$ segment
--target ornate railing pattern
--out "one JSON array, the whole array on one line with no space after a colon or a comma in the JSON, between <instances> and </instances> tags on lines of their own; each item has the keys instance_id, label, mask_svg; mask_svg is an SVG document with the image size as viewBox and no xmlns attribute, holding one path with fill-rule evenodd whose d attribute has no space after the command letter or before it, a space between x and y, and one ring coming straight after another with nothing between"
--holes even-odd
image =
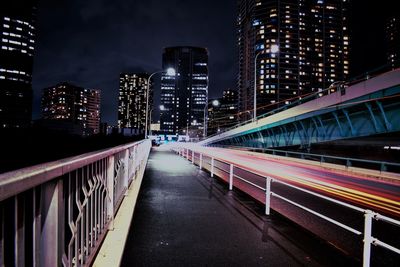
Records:
<instances>
[{"instance_id":1,"label":"ornate railing pattern","mask_svg":"<svg viewBox=\"0 0 400 267\"><path fill-rule=\"evenodd\" d=\"M147 140L116 147L22 169L0 175L0 266L85 266L90 264L108 230L112 229L114 217L127 189L133 180L143 175L150 149L151 143Z\"/></svg>"}]
</instances>

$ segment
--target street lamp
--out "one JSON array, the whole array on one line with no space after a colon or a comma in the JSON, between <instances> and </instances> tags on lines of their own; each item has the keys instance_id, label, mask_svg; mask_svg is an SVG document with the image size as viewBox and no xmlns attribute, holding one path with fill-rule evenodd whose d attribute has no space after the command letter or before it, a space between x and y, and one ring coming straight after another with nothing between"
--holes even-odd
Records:
<instances>
[{"instance_id":1,"label":"street lamp","mask_svg":"<svg viewBox=\"0 0 400 267\"><path fill-rule=\"evenodd\" d=\"M207 124L206 115L206 110L208 107L208 103L206 103L204 108L203 111L204 115L203 122L204 126L203 124L203 138L207 137L206 136L207 129L206 131Z\"/></svg>"},{"instance_id":2,"label":"street lamp","mask_svg":"<svg viewBox=\"0 0 400 267\"><path fill-rule=\"evenodd\" d=\"M253 121L255 121L257 116L256 112L257 106L257 98L256 100L257 94L256 96L257 88L257 59L260 54L271 53L271 54L275 54L279 52L279 46L276 44L272 44L274 45L271 45L270 49L260 51L256 54L254 62L254 95L253 106L254 104L253 113Z\"/></svg>"},{"instance_id":3,"label":"street lamp","mask_svg":"<svg viewBox=\"0 0 400 267\"><path fill-rule=\"evenodd\" d=\"M207 125L208 121L207 123L206 112L206 108L208 108L208 102L205 106L203 112L204 110L204 115L203 124L204 122L203 131L203 136L205 139L207 132ZM212 104L212 106L216 107L220 105L220 101L216 99L211 102Z\"/></svg>"},{"instance_id":4,"label":"street lamp","mask_svg":"<svg viewBox=\"0 0 400 267\"><path fill-rule=\"evenodd\" d=\"M152 118L152 114L153 108L151 108L149 112L149 123L150 127L149 128L149 135L152 136L151 124Z\"/></svg>"},{"instance_id":5,"label":"street lamp","mask_svg":"<svg viewBox=\"0 0 400 267\"><path fill-rule=\"evenodd\" d=\"M149 94L150 82L153 75L160 73L164 73L164 72L169 76L175 76L176 74L176 73L174 68L169 68L166 70L158 71L151 74L148 79L147 83L146 98L146 111L145 116L146 114L145 123L145 139L149 138L148 137L147 135L148 129L148 117L149 113L148 110Z\"/></svg>"},{"instance_id":6,"label":"street lamp","mask_svg":"<svg viewBox=\"0 0 400 267\"><path fill-rule=\"evenodd\" d=\"M160 105L159 108L160 111L165 111L166 109L164 105ZM160 118L162 114L160 112ZM160 126L161 126L161 125L160 124Z\"/></svg>"}]
</instances>

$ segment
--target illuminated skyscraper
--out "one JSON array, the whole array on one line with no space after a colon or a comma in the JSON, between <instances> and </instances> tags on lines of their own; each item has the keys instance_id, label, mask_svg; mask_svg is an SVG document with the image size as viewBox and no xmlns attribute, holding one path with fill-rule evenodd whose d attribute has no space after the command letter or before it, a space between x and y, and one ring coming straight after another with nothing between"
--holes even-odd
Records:
<instances>
[{"instance_id":1,"label":"illuminated skyscraper","mask_svg":"<svg viewBox=\"0 0 400 267\"><path fill-rule=\"evenodd\" d=\"M0 12L0 32L1 36L0 41L1 45L0 54L0 128L26 127L30 125L32 110L32 85L31 87L33 58L35 43L35 34L36 0L16 0L14 1L7 1L1 5Z\"/></svg>"},{"instance_id":2,"label":"illuminated skyscraper","mask_svg":"<svg viewBox=\"0 0 400 267\"><path fill-rule=\"evenodd\" d=\"M100 121L100 91L93 89L87 89L64 82L48 88L43 89L42 102L42 119L49 121L63 121L78 125L82 128L82 135L89 135L99 133Z\"/></svg>"},{"instance_id":3,"label":"illuminated skyscraper","mask_svg":"<svg viewBox=\"0 0 400 267\"><path fill-rule=\"evenodd\" d=\"M211 135L219 132L225 130L223 129L229 128L237 124L238 116L238 104L237 91L235 90L228 89L223 91L223 96L220 98L210 100L208 106L208 122L207 135Z\"/></svg>"},{"instance_id":4,"label":"illuminated skyscraper","mask_svg":"<svg viewBox=\"0 0 400 267\"><path fill-rule=\"evenodd\" d=\"M188 130L191 137L199 137L203 135L204 119L204 114L208 99L208 52L206 48L192 47L170 47L164 49L162 64L162 69L175 68L176 76L170 76L166 73L162 75L161 86L161 104L163 108L160 115L161 131L166 134L186 134Z\"/></svg>"},{"instance_id":5,"label":"illuminated skyscraper","mask_svg":"<svg viewBox=\"0 0 400 267\"><path fill-rule=\"evenodd\" d=\"M386 27L386 34L387 54L387 62L391 67L392 68L396 68L400 67L400 16L396 16L398 17L391 17L387 20Z\"/></svg>"},{"instance_id":6,"label":"illuminated skyscraper","mask_svg":"<svg viewBox=\"0 0 400 267\"><path fill-rule=\"evenodd\" d=\"M130 128L135 130L139 133L144 133L145 129L146 115L147 84L148 84L149 75L145 73L138 73L134 74L122 73L120 76L120 80L118 108L118 128ZM152 87L150 87L149 98L149 121L152 108ZM150 126L150 120L149 123Z\"/></svg>"},{"instance_id":7,"label":"illuminated skyscraper","mask_svg":"<svg viewBox=\"0 0 400 267\"><path fill-rule=\"evenodd\" d=\"M345 80L349 73L349 43L347 13L348 0L238 0L238 16L237 21L239 56L238 88L239 94L239 109L244 114L248 114L247 118L241 119L249 119L251 114L244 111L253 109L254 97L254 71L256 67L256 90L258 115L291 101L294 97L327 88L332 82Z\"/></svg>"}]
</instances>

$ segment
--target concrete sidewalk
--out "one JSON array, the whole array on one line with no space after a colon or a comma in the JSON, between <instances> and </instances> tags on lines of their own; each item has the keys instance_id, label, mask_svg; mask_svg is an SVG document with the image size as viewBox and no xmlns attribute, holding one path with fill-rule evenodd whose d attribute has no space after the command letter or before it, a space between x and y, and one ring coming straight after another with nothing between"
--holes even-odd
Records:
<instances>
[{"instance_id":1,"label":"concrete sidewalk","mask_svg":"<svg viewBox=\"0 0 400 267\"><path fill-rule=\"evenodd\" d=\"M263 207L252 201L247 197L238 192L229 192L226 185L222 183L216 178L210 178L208 173L201 171L184 159L168 151L162 151L158 148L151 153L140 192L124 253L121 266L342 266L351 264L348 259L305 231L276 214L267 217L263 215Z\"/></svg>"}]
</instances>

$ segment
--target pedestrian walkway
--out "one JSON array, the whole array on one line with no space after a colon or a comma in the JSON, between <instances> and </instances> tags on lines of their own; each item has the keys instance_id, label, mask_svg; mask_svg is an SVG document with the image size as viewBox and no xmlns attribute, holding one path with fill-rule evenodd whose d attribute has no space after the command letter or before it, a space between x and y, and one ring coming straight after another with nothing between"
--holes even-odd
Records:
<instances>
[{"instance_id":1,"label":"pedestrian walkway","mask_svg":"<svg viewBox=\"0 0 400 267\"><path fill-rule=\"evenodd\" d=\"M202 171L184 159L168 151L163 151L158 148L152 150L146 170L125 248L121 266L340 266L350 264L347 259L324 243L278 215L274 213L269 217L263 215L263 208L239 192L230 192L225 185L216 178L210 178L208 173Z\"/></svg>"}]
</instances>

